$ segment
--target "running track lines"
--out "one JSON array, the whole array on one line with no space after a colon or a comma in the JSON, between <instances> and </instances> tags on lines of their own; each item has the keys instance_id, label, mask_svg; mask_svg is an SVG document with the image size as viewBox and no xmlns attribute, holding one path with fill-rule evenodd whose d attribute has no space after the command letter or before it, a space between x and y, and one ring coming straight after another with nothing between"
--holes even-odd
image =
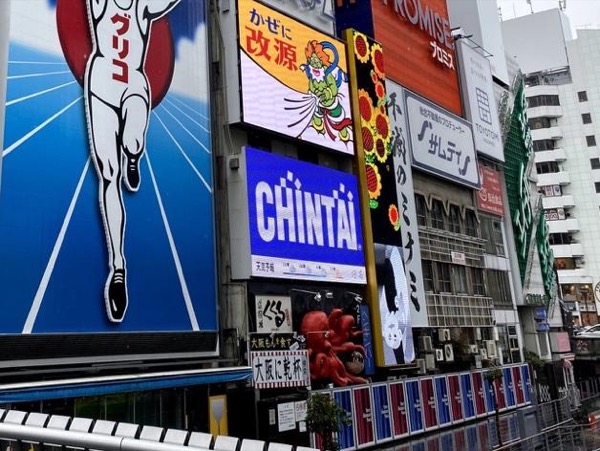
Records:
<instances>
[{"instance_id":1,"label":"running track lines","mask_svg":"<svg viewBox=\"0 0 600 451\"><path fill-rule=\"evenodd\" d=\"M72 72L68 70L66 71L58 71L54 72L38 73L21 75L7 76L6 79L9 80L22 79L27 78L40 77L50 75L52 75L67 74Z\"/></svg>"},{"instance_id":2,"label":"running track lines","mask_svg":"<svg viewBox=\"0 0 600 451\"><path fill-rule=\"evenodd\" d=\"M62 88L78 82L75 80L69 82L44 90L15 99L5 102L7 107L36 97Z\"/></svg>"},{"instance_id":3,"label":"running track lines","mask_svg":"<svg viewBox=\"0 0 600 451\"><path fill-rule=\"evenodd\" d=\"M179 143L167 127L159 115L154 110L153 113L156 118L157 118L160 123L185 159L202 182L210 193L212 194L212 188L200 172L189 158Z\"/></svg>"},{"instance_id":4,"label":"running track lines","mask_svg":"<svg viewBox=\"0 0 600 451\"><path fill-rule=\"evenodd\" d=\"M146 153L146 159L160 211L175 265L179 280L187 311L191 325L193 331L199 331L200 329L192 303L191 297L188 288L181 262L168 220L164 207L158 186L152 166L149 153Z\"/></svg>"},{"instance_id":5,"label":"running track lines","mask_svg":"<svg viewBox=\"0 0 600 451\"><path fill-rule=\"evenodd\" d=\"M170 97L169 98L172 104L174 100L175 101L184 107L200 117L204 120L209 122L209 117L206 116L199 111L195 110L195 109L184 102L179 98L174 96Z\"/></svg>"},{"instance_id":6,"label":"running track lines","mask_svg":"<svg viewBox=\"0 0 600 451\"><path fill-rule=\"evenodd\" d=\"M187 133L206 151L209 155L211 154L210 150L203 143L197 139L195 135L170 111L168 110L166 106L162 105L161 106L160 108L165 110L183 129Z\"/></svg>"},{"instance_id":7,"label":"running track lines","mask_svg":"<svg viewBox=\"0 0 600 451\"><path fill-rule=\"evenodd\" d=\"M82 187L90 165L90 158L88 158L81 174L65 216L63 222L52 251L39 285L23 328L23 334L31 334L51 277L67 231L69 225Z\"/></svg>"},{"instance_id":8,"label":"running track lines","mask_svg":"<svg viewBox=\"0 0 600 451\"><path fill-rule=\"evenodd\" d=\"M2 158L8 156L11 152L17 148L26 141L61 115L78 102L84 97L80 96L65 107L50 117L26 134L12 144L3 151Z\"/></svg>"},{"instance_id":9,"label":"running track lines","mask_svg":"<svg viewBox=\"0 0 600 451\"><path fill-rule=\"evenodd\" d=\"M167 102L176 109L182 114L193 122L201 128L207 133L209 133L209 131L205 126L201 124L191 116L185 112L180 108L173 102L168 99L167 98ZM199 115L203 118L205 118L203 116L196 112Z\"/></svg>"}]
</instances>

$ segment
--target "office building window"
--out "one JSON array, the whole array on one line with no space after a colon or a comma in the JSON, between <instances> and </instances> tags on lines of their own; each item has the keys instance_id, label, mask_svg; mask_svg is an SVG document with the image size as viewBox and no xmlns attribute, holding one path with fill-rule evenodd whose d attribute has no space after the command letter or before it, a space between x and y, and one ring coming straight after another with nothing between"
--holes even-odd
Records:
<instances>
[{"instance_id":1,"label":"office building window","mask_svg":"<svg viewBox=\"0 0 600 451\"><path fill-rule=\"evenodd\" d=\"M600 159L598 158L593 158L591 159L590 160L591 168L594 169L600 169Z\"/></svg>"},{"instance_id":2,"label":"office building window","mask_svg":"<svg viewBox=\"0 0 600 451\"><path fill-rule=\"evenodd\" d=\"M588 147L591 147L596 146L596 139L594 135L589 135L591 136L586 136L586 142Z\"/></svg>"},{"instance_id":3,"label":"office building window","mask_svg":"<svg viewBox=\"0 0 600 451\"><path fill-rule=\"evenodd\" d=\"M424 286L424 290L430 292L434 291L434 285L433 266L432 261L426 260L422 260L423 280Z\"/></svg>"},{"instance_id":4,"label":"office building window","mask_svg":"<svg viewBox=\"0 0 600 451\"><path fill-rule=\"evenodd\" d=\"M476 295L485 296L486 294L485 285L484 281L483 270L479 268L471 268L473 283L473 294Z\"/></svg>"},{"instance_id":5,"label":"office building window","mask_svg":"<svg viewBox=\"0 0 600 451\"><path fill-rule=\"evenodd\" d=\"M512 306L512 300L508 273L504 271L494 270L487 270L488 286L488 296L492 297L494 303L494 307L501 306Z\"/></svg>"},{"instance_id":6,"label":"office building window","mask_svg":"<svg viewBox=\"0 0 600 451\"><path fill-rule=\"evenodd\" d=\"M600 193L600 182L595 182L595 189L596 193Z\"/></svg>"},{"instance_id":7,"label":"office building window","mask_svg":"<svg viewBox=\"0 0 600 451\"><path fill-rule=\"evenodd\" d=\"M532 108L540 106L559 106L560 104L558 95L540 95L538 96L531 97L527 99L528 107Z\"/></svg>"},{"instance_id":8,"label":"office building window","mask_svg":"<svg viewBox=\"0 0 600 451\"><path fill-rule=\"evenodd\" d=\"M494 255L505 256L505 251L503 241L502 226L500 221L486 216L481 216L481 226L482 238L486 240L485 247L485 252Z\"/></svg>"},{"instance_id":9,"label":"office building window","mask_svg":"<svg viewBox=\"0 0 600 451\"><path fill-rule=\"evenodd\" d=\"M477 237L479 236L478 231L478 223L477 218L473 210L467 209L465 212L465 233L470 236Z\"/></svg>"},{"instance_id":10,"label":"office building window","mask_svg":"<svg viewBox=\"0 0 600 451\"><path fill-rule=\"evenodd\" d=\"M536 170L538 174L556 173L560 171L559 166L557 162L555 161L550 161L546 162L536 163Z\"/></svg>"},{"instance_id":11,"label":"office building window","mask_svg":"<svg viewBox=\"0 0 600 451\"><path fill-rule=\"evenodd\" d=\"M442 201L437 199L432 200L431 219L431 227L439 229L444 229L444 209Z\"/></svg>"},{"instance_id":12,"label":"office building window","mask_svg":"<svg viewBox=\"0 0 600 451\"><path fill-rule=\"evenodd\" d=\"M577 93L578 95L579 102L585 102L588 100L587 96L587 92L585 91L581 91Z\"/></svg>"},{"instance_id":13,"label":"office building window","mask_svg":"<svg viewBox=\"0 0 600 451\"><path fill-rule=\"evenodd\" d=\"M460 208L456 205L450 205L449 214L449 219L448 230L455 233L460 233L461 229L460 224Z\"/></svg>"},{"instance_id":14,"label":"office building window","mask_svg":"<svg viewBox=\"0 0 600 451\"><path fill-rule=\"evenodd\" d=\"M467 281L467 274L465 266L457 265L451 265L451 269L453 292L456 294L468 294Z\"/></svg>"},{"instance_id":15,"label":"office building window","mask_svg":"<svg viewBox=\"0 0 600 451\"><path fill-rule=\"evenodd\" d=\"M583 124L588 124L592 123L591 114L589 113L585 113L581 115Z\"/></svg>"},{"instance_id":16,"label":"office building window","mask_svg":"<svg viewBox=\"0 0 600 451\"><path fill-rule=\"evenodd\" d=\"M452 293L451 273L450 269L450 265L446 263L436 262L436 272L437 292L442 293Z\"/></svg>"},{"instance_id":17,"label":"office building window","mask_svg":"<svg viewBox=\"0 0 600 451\"><path fill-rule=\"evenodd\" d=\"M427 225L426 204L424 196L419 194L415 194L415 199L416 211L417 221L418 225L425 226Z\"/></svg>"},{"instance_id":18,"label":"office building window","mask_svg":"<svg viewBox=\"0 0 600 451\"><path fill-rule=\"evenodd\" d=\"M570 234L568 233L553 233L549 234L548 239L550 245L568 245L572 243L572 238Z\"/></svg>"},{"instance_id":19,"label":"office building window","mask_svg":"<svg viewBox=\"0 0 600 451\"><path fill-rule=\"evenodd\" d=\"M553 140L546 139L544 140L539 140L533 141L532 147L534 151L534 152L541 151L551 150L555 149L555 141Z\"/></svg>"}]
</instances>

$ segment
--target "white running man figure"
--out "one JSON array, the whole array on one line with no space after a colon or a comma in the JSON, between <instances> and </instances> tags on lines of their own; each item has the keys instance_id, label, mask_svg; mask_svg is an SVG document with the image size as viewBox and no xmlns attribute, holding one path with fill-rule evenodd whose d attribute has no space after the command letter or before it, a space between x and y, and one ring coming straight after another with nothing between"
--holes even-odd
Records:
<instances>
[{"instance_id":1,"label":"white running man figure","mask_svg":"<svg viewBox=\"0 0 600 451\"><path fill-rule=\"evenodd\" d=\"M92 51L86 67L84 87L85 101L91 152L99 178L99 202L106 235L109 258L109 273L104 292L107 314L110 322L122 322L127 308L127 284L124 251L125 212L123 202L121 182L132 192L136 192L140 185L139 162L144 153L146 133L148 125L151 99L150 87L144 68L152 23L172 10L181 0L86 0L92 43Z\"/></svg>"}]
</instances>

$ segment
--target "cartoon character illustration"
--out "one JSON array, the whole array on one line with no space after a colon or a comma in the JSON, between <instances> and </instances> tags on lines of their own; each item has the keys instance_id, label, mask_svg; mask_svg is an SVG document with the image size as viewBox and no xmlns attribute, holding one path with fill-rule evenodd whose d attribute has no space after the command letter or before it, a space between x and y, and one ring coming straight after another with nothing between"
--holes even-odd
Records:
<instances>
[{"instance_id":1,"label":"cartoon character illustration","mask_svg":"<svg viewBox=\"0 0 600 451\"><path fill-rule=\"evenodd\" d=\"M415 357L410 314L408 288L401 255L398 247L376 244L375 248L377 264L376 269L378 285L380 318L382 328L381 332L384 343L385 364L407 363L412 361Z\"/></svg>"},{"instance_id":2,"label":"cartoon character illustration","mask_svg":"<svg viewBox=\"0 0 600 451\"><path fill-rule=\"evenodd\" d=\"M172 10L181 0L87 0L87 8L92 44L92 51L85 70L84 91L91 154L96 167L99 181L99 204L104 225L109 256L109 272L104 295L107 314L110 321L120 323L123 319L128 305L127 292L126 261L124 254L124 236L126 219L121 182L132 192L138 191L140 184L139 163L144 154L151 104L150 86L144 68L152 23Z\"/></svg>"},{"instance_id":3,"label":"cartoon character illustration","mask_svg":"<svg viewBox=\"0 0 600 451\"><path fill-rule=\"evenodd\" d=\"M339 59L338 51L332 43L325 41L310 40L305 48L306 64L300 65L300 70L304 71L308 80L308 96L304 98L303 104L299 106L286 108L300 110L304 115L300 120L290 126L294 126L310 117L307 127L311 127L319 134L326 135L332 140L338 139L343 142L349 142L352 138L352 123L340 101L342 94L341 90L342 84L347 84L347 75L338 67ZM285 99L289 102L298 102L297 100Z\"/></svg>"}]
</instances>

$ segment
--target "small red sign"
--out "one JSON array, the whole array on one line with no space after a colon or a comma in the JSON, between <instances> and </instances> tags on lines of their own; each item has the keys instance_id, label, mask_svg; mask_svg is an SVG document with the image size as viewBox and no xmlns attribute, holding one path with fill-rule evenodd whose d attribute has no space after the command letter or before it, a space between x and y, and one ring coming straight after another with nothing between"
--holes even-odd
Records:
<instances>
[{"instance_id":1,"label":"small red sign","mask_svg":"<svg viewBox=\"0 0 600 451\"><path fill-rule=\"evenodd\" d=\"M500 216L504 216L504 205L503 201L501 180L499 172L484 166L480 166L479 170L481 182L481 188L478 192L478 208L485 212Z\"/></svg>"}]
</instances>

